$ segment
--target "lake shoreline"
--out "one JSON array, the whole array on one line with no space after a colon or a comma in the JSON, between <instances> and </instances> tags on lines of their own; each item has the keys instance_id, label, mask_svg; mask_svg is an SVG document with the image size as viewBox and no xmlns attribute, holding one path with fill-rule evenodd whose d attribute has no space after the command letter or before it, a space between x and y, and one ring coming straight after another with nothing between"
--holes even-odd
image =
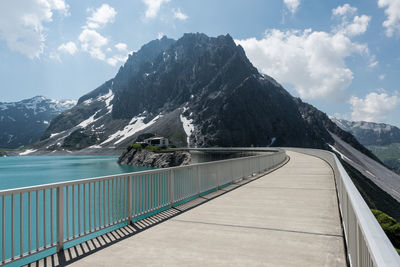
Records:
<instances>
[{"instance_id":1,"label":"lake shoreline","mask_svg":"<svg viewBox=\"0 0 400 267\"><path fill-rule=\"evenodd\" d=\"M26 156L8 157L0 158L0 190L61 182L85 179L90 178L107 176L153 169L149 167L126 165L121 165L117 163L118 155L52 155L32 156L28 155Z\"/></svg>"},{"instance_id":2,"label":"lake shoreline","mask_svg":"<svg viewBox=\"0 0 400 267\"><path fill-rule=\"evenodd\" d=\"M88 148L80 150L73 151L67 150L57 150L51 151L32 148L21 150L7 150L5 149L0 151L0 157L25 156L66 156L71 155L71 156L75 155L90 156L100 155L113 156L119 156L126 150L121 148Z\"/></svg>"}]
</instances>

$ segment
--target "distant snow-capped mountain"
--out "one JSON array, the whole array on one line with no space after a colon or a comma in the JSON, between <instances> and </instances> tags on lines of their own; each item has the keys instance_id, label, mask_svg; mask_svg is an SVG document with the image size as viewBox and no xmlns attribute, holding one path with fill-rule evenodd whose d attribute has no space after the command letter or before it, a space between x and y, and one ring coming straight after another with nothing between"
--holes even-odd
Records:
<instances>
[{"instance_id":1,"label":"distant snow-capped mountain","mask_svg":"<svg viewBox=\"0 0 400 267\"><path fill-rule=\"evenodd\" d=\"M61 101L48 99L42 96L37 96L32 98L23 100L18 102L0 102L0 148L16 148L28 145L38 141L41 136L49 125L52 119L64 111L75 106L77 101L73 100L63 100Z\"/></svg>"},{"instance_id":2,"label":"distant snow-capped mountain","mask_svg":"<svg viewBox=\"0 0 400 267\"><path fill-rule=\"evenodd\" d=\"M349 132L355 136L360 143L366 146L379 146L388 145L394 143L400 143L400 129L395 126L383 123L368 122L362 121L350 121L342 119L338 119L334 117L330 117L331 120L336 123L339 127L345 131Z\"/></svg>"}]
</instances>

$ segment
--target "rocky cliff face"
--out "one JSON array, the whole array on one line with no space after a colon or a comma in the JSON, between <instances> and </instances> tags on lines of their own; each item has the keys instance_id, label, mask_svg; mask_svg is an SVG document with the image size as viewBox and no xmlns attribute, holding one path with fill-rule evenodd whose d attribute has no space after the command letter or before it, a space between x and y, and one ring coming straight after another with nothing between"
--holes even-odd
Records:
<instances>
[{"instance_id":1,"label":"rocky cliff face","mask_svg":"<svg viewBox=\"0 0 400 267\"><path fill-rule=\"evenodd\" d=\"M137 149L130 147L119 157L118 162L120 164L126 164L131 165L152 167L161 168L188 165L191 163L191 157L190 153L185 151L163 152L155 152L149 151L145 149Z\"/></svg>"},{"instance_id":2,"label":"rocky cliff face","mask_svg":"<svg viewBox=\"0 0 400 267\"><path fill-rule=\"evenodd\" d=\"M133 53L114 78L106 82L98 88L79 99L78 105L56 117L52 122L37 147L52 150L68 149L75 150L101 148L124 148L131 144L140 134L151 133L167 137L177 146L195 146L199 147L224 146L292 146L328 148L327 143L334 142L330 135L330 131L346 137L345 132L335 125L325 116L313 111L311 116L307 115L310 110L318 111L293 97L279 84L272 78L258 72L247 58L241 46L236 45L231 36L227 35L214 38L198 33L185 35L177 41L166 38L153 41L145 45L137 52ZM354 145L363 150L363 146L355 141ZM348 134L349 141L352 136Z\"/></svg>"},{"instance_id":3,"label":"rocky cliff face","mask_svg":"<svg viewBox=\"0 0 400 267\"><path fill-rule=\"evenodd\" d=\"M17 148L31 144L39 140L49 125L52 119L64 111L72 107L76 104L76 101L70 100L60 101L48 99L42 96L37 96L32 98L23 100L18 102L0 102L0 148Z\"/></svg>"}]
</instances>

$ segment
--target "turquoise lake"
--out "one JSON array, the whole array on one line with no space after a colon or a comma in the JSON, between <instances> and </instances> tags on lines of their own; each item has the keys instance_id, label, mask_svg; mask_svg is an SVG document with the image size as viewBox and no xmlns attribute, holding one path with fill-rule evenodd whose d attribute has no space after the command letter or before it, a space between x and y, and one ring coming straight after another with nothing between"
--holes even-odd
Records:
<instances>
[{"instance_id":1,"label":"turquoise lake","mask_svg":"<svg viewBox=\"0 0 400 267\"><path fill-rule=\"evenodd\" d=\"M0 190L66 181L97 177L152 169L154 168L123 165L117 164L118 156L25 156L23 157L6 157L0 158ZM1 207L5 204L5 211L1 209L0 218L1 230L4 226L5 230L4 242L5 241L4 255L7 260L11 257L11 238L13 234L15 238L15 242L14 246L16 255L21 252L20 245L21 235L19 229L23 228L23 244L22 248L24 253L28 252L28 232L30 228L32 233L30 237L32 248L41 247L45 244L49 244L51 231L56 237L56 228L50 229L50 221L56 222L56 212L51 218L50 213L50 202L55 203L55 194L51 200L50 193L48 189L45 194L43 190L37 194L33 192L31 196L31 204L30 209L32 213L30 220L31 225L29 229L28 224L28 220L25 219L21 226L20 222L21 202L18 193L14 198L15 203L14 226L14 232L12 228L11 201L11 195L1 199L0 206ZM69 221L69 231L72 232L72 225L90 228L90 222L83 220L84 212L80 211L82 217L81 221L76 220L72 222L72 218L66 214L66 207L64 207L64 238L66 238L66 222ZM20 266L54 253L56 248L52 248L12 263L8 266ZM25 192L22 197L23 203L23 216L28 219L28 196ZM89 216L89 205L92 207L92 214L94 209L99 209L99 205L103 205L103 200L96 204L86 204L86 216ZM68 211L71 216L72 213L72 204L71 200L78 197L78 194L72 195L71 190L69 192L70 200L68 201L70 204ZM104 213L98 213L93 222L98 225L105 217ZM46 193L46 211L47 217L44 217L43 198ZM3 243L0 241L0 259L3 259ZM88 186L85 191L87 197L90 189L94 193L94 184L91 188ZM117 183L114 193L119 195L125 193L121 193ZM118 198L115 198L113 203L116 208L123 205L117 203ZM112 227L98 232L100 234L112 230ZM98 190L92 198L97 199L99 195ZM46 231L47 235L46 241L44 241L43 233ZM90 234L81 240L88 240L91 236ZM5 215L5 225L3 225L3 211ZM0 230L0 240L3 240L3 234ZM64 187L64 201L66 201L66 192ZM47 223L46 229L43 229L45 219ZM78 241L71 241L70 245L74 244ZM83 189L80 198L83 199ZM38 221L39 228L35 227ZM109 220L109 213L107 219Z\"/></svg>"},{"instance_id":2,"label":"turquoise lake","mask_svg":"<svg viewBox=\"0 0 400 267\"><path fill-rule=\"evenodd\" d=\"M43 184L87 178L147 170L153 168L123 165L117 164L118 156L24 156L22 157L4 157L0 158L0 190Z\"/></svg>"}]
</instances>

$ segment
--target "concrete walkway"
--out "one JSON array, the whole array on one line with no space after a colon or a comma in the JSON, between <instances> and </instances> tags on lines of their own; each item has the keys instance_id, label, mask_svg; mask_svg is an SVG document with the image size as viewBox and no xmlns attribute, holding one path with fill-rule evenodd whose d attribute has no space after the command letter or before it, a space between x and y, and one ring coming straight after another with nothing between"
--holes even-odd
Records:
<instances>
[{"instance_id":1,"label":"concrete walkway","mask_svg":"<svg viewBox=\"0 0 400 267\"><path fill-rule=\"evenodd\" d=\"M327 163L317 158L293 152L287 152L291 159L284 167L175 217L78 260L71 265L76 266L319 266L346 266L343 236L339 216L337 199L332 170Z\"/></svg>"}]
</instances>

